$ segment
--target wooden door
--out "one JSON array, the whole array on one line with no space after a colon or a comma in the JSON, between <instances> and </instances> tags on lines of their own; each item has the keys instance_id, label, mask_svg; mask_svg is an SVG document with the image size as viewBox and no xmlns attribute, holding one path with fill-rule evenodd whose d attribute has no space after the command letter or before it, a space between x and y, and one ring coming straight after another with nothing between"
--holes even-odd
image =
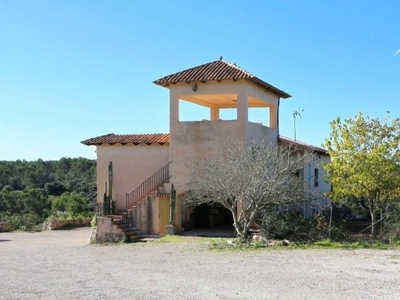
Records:
<instances>
[{"instance_id":1,"label":"wooden door","mask_svg":"<svg viewBox=\"0 0 400 300\"><path fill-rule=\"evenodd\" d=\"M166 228L169 222L170 208L170 201L169 197L159 197L159 233L160 235L164 235L167 233Z\"/></svg>"}]
</instances>

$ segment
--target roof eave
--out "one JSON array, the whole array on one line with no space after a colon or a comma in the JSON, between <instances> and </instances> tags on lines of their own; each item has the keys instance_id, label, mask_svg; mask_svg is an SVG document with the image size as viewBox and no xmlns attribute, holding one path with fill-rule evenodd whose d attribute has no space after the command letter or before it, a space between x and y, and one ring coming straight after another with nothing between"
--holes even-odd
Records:
<instances>
[{"instance_id":1,"label":"roof eave","mask_svg":"<svg viewBox=\"0 0 400 300\"><path fill-rule=\"evenodd\" d=\"M297 148L311 151L320 154L329 156L329 154L328 150L316 146L300 143L297 141L292 140L288 138L280 136L279 139L279 143L284 144L294 145Z\"/></svg>"},{"instance_id":2,"label":"roof eave","mask_svg":"<svg viewBox=\"0 0 400 300\"><path fill-rule=\"evenodd\" d=\"M286 99L291 97L291 95L285 92L266 82L254 76L248 79L246 79L264 88L265 89L274 93L281 98L282 98Z\"/></svg>"},{"instance_id":3,"label":"roof eave","mask_svg":"<svg viewBox=\"0 0 400 300\"><path fill-rule=\"evenodd\" d=\"M278 97L286 99L292 97L291 95L275 87L256 77L251 77L253 78L245 79L246 80L247 80L253 83L254 83L268 91L272 92L278 96ZM154 84L167 88L172 84L181 83L189 83L184 81L180 82L159 82L159 80L155 80L157 81L153 81ZM222 80L221 81L215 80L208 80L210 81L221 82Z\"/></svg>"}]
</instances>

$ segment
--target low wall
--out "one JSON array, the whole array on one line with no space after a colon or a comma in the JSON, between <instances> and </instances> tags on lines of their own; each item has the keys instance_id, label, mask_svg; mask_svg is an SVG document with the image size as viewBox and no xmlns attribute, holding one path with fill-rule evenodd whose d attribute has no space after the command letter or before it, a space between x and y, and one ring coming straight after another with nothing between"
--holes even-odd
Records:
<instances>
[{"instance_id":1,"label":"low wall","mask_svg":"<svg viewBox=\"0 0 400 300\"><path fill-rule=\"evenodd\" d=\"M5 232L9 231L9 227L7 222L0 222L0 232Z\"/></svg>"},{"instance_id":2,"label":"low wall","mask_svg":"<svg viewBox=\"0 0 400 300\"><path fill-rule=\"evenodd\" d=\"M99 243L106 243L104 242L115 243L121 241L124 237L125 236L123 232L112 223L112 219L108 217L97 217L97 223L96 242Z\"/></svg>"},{"instance_id":3,"label":"low wall","mask_svg":"<svg viewBox=\"0 0 400 300\"><path fill-rule=\"evenodd\" d=\"M60 229L68 227L86 227L90 226L91 221L90 217L86 219L64 220L59 220L45 221L43 225L43 231Z\"/></svg>"}]
</instances>

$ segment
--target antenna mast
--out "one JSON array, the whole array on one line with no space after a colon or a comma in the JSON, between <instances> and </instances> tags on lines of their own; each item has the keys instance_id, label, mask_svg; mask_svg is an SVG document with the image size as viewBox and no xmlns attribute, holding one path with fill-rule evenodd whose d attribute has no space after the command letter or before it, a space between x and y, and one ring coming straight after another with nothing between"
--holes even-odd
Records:
<instances>
[{"instance_id":1,"label":"antenna mast","mask_svg":"<svg viewBox=\"0 0 400 300\"><path fill-rule=\"evenodd\" d=\"M294 139L296 142L296 117L300 117L301 119L301 113L305 110L303 110L299 108L298 109L292 112L292 113L294 120Z\"/></svg>"}]
</instances>

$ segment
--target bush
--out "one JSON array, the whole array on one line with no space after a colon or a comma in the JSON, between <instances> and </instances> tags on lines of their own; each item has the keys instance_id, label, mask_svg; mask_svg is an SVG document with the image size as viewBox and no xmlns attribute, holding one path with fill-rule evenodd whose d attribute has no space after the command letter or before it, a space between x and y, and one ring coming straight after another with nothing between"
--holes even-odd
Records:
<instances>
[{"instance_id":1,"label":"bush","mask_svg":"<svg viewBox=\"0 0 400 300\"><path fill-rule=\"evenodd\" d=\"M44 221L43 220L40 216L39 216L35 214L31 213L27 214L22 214L24 215L14 214L12 215L2 214L0 218L3 221L8 223L9 229L11 231L19 230L28 231L32 231L36 229L38 224Z\"/></svg>"},{"instance_id":2,"label":"bush","mask_svg":"<svg viewBox=\"0 0 400 300\"><path fill-rule=\"evenodd\" d=\"M392 242L395 240L400 238L400 201L394 201L396 202L391 202L387 204L385 208L385 212L383 216L383 224L382 228L381 237L384 241Z\"/></svg>"},{"instance_id":3,"label":"bush","mask_svg":"<svg viewBox=\"0 0 400 300\"><path fill-rule=\"evenodd\" d=\"M332 223L330 229L329 221L329 217L321 215L316 215L312 217L306 217L297 212L287 212L269 211L263 218L260 233L269 239L287 239L295 241L303 241L320 240L329 238L333 240L342 240L347 238L343 232L339 228L337 223Z\"/></svg>"},{"instance_id":4,"label":"bush","mask_svg":"<svg viewBox=\"0 0 400 300\"><path fill-rule=\"evenodd\" d=\"M74 216L75 215L81 214L85 214L89 212L89 210L87 202L85 198L77 193L74 192L70 193L67 192L58 197L55 197L52 201L52 211L53 213L58 211L61 212L66 212L70 215Z\"/></svg>"},{"instance_id":5,"label":"bush","mask_svg":"<svg viewBox=\"0 0 400 300\"><path fill-rule=\"evenodd\" d=\"M272 212L270 211L264 215L261 228L261 233L266 237L270 239L281 239L304 240L308 240L313 238L310 236L311 230L317 227L317 223L315 219L307 218L296 212Z\"/></svg>"}]
</instances>

